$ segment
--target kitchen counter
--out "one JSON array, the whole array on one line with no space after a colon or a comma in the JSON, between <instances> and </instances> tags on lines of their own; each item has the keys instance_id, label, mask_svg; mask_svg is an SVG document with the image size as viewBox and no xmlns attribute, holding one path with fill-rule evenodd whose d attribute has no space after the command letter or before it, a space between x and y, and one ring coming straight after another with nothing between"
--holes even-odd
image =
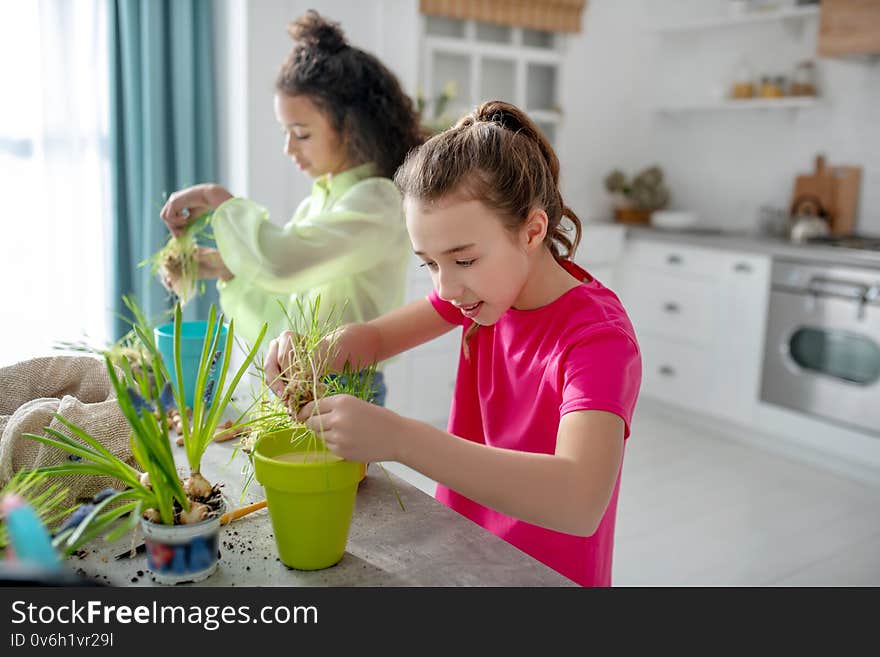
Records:
<instances>
[{"instance_id":1,"label":"kitchen counter","mask_svg":"<svg viewBox=\"0 0 880 657\"><path fill-rule=\"evenodd\" d=\"M183 586L262 586L312 587L383 586L538 586L545 587L576 586L575 583L435 500L430 496L375 464L370 464L366 478L360 483L346 551L338 565L318 571L299 571L286 567L278 558L268 511L263 509L232 522L220 529L220 559L217 571L204 581ZM120 586L162 586L152 581L143 552L132 559L113 559L131 545L128 536L110 545L99 540L89 544L85 557L71 557L67 565L105 584ZM210 444L201 469L210 481L224 481L230 509L264 499L263 488L254 480L244 500L239 502L243 480L240 470L245 461L241 454L233 455L234 442ZM182 447L174 450L180 466L185 460ZM402 510L395 495L395 487L406 509ZM139 544L143 538L138 528L135 539Z\"/></svg>"},{"instance_id":2,"label":"kitchen counter","mask_svg":"<svg viewBox=\"0 0 880 657\"><path fill-rule=\"evenodd\" d=\"M797 259L817 263L864 266L880 269L880 251L810 244L795 244L779 237L743 232L714 232L697 229L689 230L677 230L635 226L627 226L627 239L661 241L705 247L763 253L778 257Z\"/></svg>"}]
</instances>

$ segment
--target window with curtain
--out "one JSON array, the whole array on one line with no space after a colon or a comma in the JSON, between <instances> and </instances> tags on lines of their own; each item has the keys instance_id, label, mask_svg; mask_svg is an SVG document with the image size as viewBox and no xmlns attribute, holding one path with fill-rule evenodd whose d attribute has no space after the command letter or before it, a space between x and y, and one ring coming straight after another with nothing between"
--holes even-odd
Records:
<instances>
[{"instance_id":1,"label":"window with curtain","mask_svg":"<svg viewBox=\"0 0 880 657\"><path fill-rule=\"evenodd\" d=\"M110 313L106 282L110 200L108 139L107 19L105 3L100 0L41 0L33 2L0 2L0 60L4 68L4 102L0 104L0 191L3 201L3 237L0 241L0 276L3 292L0 307L0 366L41 355L53 355L53 345L61 341L85 341L98 347L108 342Z\"/></svg>"}]
</instances>

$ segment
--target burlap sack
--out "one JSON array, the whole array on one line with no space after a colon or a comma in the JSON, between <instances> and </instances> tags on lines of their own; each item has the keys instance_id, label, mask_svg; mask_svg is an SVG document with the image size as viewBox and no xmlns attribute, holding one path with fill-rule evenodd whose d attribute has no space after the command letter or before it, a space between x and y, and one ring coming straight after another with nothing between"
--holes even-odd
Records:
<instances>
[{"instance_id":1,"label":"burlap sack","mask_svg":"<svg viewBox=\"0 0 880 657\"><path fill-rule=\"evenodd\" d=\"M70 430L52 416L56 413L81 428L126 462L136 467L129 445L130 428L115 399L115 394L103 361L91 356L58 356L33 359L0 369L0 486L4 485L19 470L64 463L69 459L67 452L24 437L25 432L48 436L44 430L47 426L75 438ZM117 480L93 475L69 475L53 479L69 489L69 501L90 496L103 488L123 486Z\"/></svg>"}]
</instances>

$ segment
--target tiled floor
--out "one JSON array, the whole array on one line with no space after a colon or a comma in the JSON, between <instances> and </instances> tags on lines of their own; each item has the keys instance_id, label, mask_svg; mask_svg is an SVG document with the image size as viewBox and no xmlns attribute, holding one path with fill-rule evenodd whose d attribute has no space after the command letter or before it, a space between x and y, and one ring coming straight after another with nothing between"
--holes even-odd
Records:
<instances>
[{"instance_id":1,"label":"tiled floor","mask_svg":"<svg viewBox=\"0 0 880 657\"><path fill-rule=\"evenodd\" d=\"M690 424L652 404L640 404L626 453L619 500L613 582L615 586L663 585L674 586L880 586L880 488L761 448Z\"/></svg>"}]
</instances>

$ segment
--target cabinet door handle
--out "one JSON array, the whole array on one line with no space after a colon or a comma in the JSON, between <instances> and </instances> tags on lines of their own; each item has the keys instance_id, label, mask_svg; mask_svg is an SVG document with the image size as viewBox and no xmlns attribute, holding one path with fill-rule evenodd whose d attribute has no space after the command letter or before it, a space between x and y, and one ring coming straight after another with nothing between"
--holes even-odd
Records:
<instances>
[{"instance_id":1,"label":"cabinet door handle","mask_svg":"<svg viewBox=\"0 0 880 657\"><path fill-rule=\"evenodd\" d=\"M752 267L749 263L741 262L734 265L734 271L740 273L752 273Z\"/></svg>"},{"instance_id":2,"label":"cabinet door handle","mask_svg":"<svg viewBox=\"0 0 880 657\"><path fill-rule=\"evenodd\" d=\"M667 263L671 265L679 265L683 263L683 259L680 255L676 254L671 254L667 256Z\"/></svg>"},{"instance_id":3,"label":"cabinet door handle","mask_svg":"<svg viewBox=\"0 0 880 657\"><path fill-rule=\"evenodd\" d=\"M675 376L675 369L671 366L667 365L663 365L659 367L659 373L664 376L669 377Z\"/></svg>"},{"instance_id":4,"label":"cabinet door handle","mask_svg":"<svg viewBox=\"0 0 880 657\"><path fill-rule=\"evenodd\" d=\"M677 303L673 302L666 302L663 306L664 312L671 314L676 314L680 312L680 307Z\"/></svg>"}]
</instances>

